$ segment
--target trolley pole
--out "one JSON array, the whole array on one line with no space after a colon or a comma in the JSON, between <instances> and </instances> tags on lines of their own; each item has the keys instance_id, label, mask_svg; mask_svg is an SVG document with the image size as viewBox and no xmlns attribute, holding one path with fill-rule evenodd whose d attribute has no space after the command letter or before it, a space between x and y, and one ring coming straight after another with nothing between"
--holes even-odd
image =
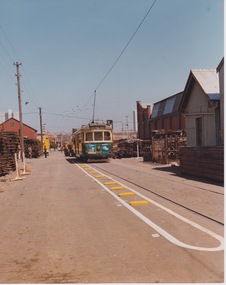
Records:
<instances>
[{"instance_id":1,"label":"trolley pole","mask_svg":"<svg viewBox=\"0 0 226 285\"><path fill-rule=\"evenodd\" d=\"M41 154L43 154L43 132L42 117L42 108L41 107L37 108L39 109L40 122L40 126L41 138Z\"/></svg>"},{"instance_id":2,"label":"trolley pole","mask_svg":"<svg viewBox=\"0 0 226 285\"><path fill-rule=\"evenodd\" d=\"M17 77L18 96L19 115L20 127L20 138L21 152L21 156L23 162L24 160L24 146L23 131L23 127L22 114L21 97L20 83L20 79L19 66L23 64L21 63L17 62L13 64L16 65L16 72L15 76Z\"/></svg>"},{"instance_id":3,"label":"trolley pole","mask_svg":"<svg viewBox=\"0 0 226 285\"><path fill-rule=\"evenodd\" d=\"M96 90L94 90L94 98L93 111L93 118L92 123L94 123L95 115L95 110L96 96Z\"/></svg>"}]
</instances>

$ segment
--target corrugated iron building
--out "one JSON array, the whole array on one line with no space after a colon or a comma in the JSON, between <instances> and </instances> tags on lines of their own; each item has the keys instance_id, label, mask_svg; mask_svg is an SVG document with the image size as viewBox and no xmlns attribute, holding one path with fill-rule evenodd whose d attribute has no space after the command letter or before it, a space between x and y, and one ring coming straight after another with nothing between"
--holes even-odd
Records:
<instances>
[{"instance_id":1,"label":"corrugated iron building","mask_svg":"<svg viewBox=\"0 0 226 285\"><path fill-rule=\"evenodd\" d=\"M217 72L219 75L219 80L220 98L220 134L221 144L224 145L224 57L219 64L217 68Z\"/></svg>"},{"instance_id":2,"label":"corrugated iron building","mask_svg":"<svg viewBox=\"0 0 226 285\"><path fill-rule=\"evenodd\" d=\"M202 69L198 70L194 69L196 70L191 70L184 90L183 96L180 107L185 117L185 123L188 142L188 146L213 146L220 145L220 103L219 82L219 78L216 69Z\"/></svg>"}]
</instances>

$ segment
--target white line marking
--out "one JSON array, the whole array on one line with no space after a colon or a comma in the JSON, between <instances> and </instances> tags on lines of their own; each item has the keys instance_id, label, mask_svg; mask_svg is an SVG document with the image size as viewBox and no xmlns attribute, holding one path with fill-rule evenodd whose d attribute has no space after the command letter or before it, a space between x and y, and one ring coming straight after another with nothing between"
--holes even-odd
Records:
<instances>
[{"instance_id":1,"label":"white line marking","mask_svg":"<svg viewBox=\"0 0 226 285\"><path fill-rule=\"evenodd\" d=\"M159 234L163 236L168 240L174 244L178 246L190 249L201 251L219 251L224 250L224 238L217 234L180 215L173 211L154 201L143 195L131 188L121 183L109 176L105 176L110 179L115 181L120 185L132 191L138 195L139 196L160 208L179 219L190 225L207 234L216 239L220 242L220 246L211 248L205 247L200 247L194 246L184 243L180 241L153 222L143 215L130 205L119 197L112 191L108 188L101 182L88 173L82 168L78 165L77 165L81 170L93 179L100 185L110 194L128 209L152 228L156 230ZM101 172L98 173L102 174Z\"/></svg>"},{"instance_id":2,"label":"white line marking","mask_svg":"<svg viewBox=\"0 0 226 285\"><path fill-rule=\"evenodd\" d=\"M152 234L152 237L155 238L160 237L160 235L158 234Z\"/></svg>"}]
</instances>

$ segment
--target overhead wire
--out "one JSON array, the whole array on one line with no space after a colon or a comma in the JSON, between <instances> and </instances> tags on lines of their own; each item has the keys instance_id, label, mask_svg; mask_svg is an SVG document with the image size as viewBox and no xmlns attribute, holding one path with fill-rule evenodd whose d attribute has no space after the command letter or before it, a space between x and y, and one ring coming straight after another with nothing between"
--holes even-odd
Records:
<instances>
[{"instance_id":1,"label":"overhead wire","mask_svg":"<svg viewBox=\"0 0 226 285\"><path fill-rule=\"evenodd\" d=\"M121 52L112 65L101 81L99 83L95 89L96 92L97 90L102 84L105 80L109 74L113 69L119 60L126 50L132 40L140 28L150 12L154 6L157 1L158 0L154 0L154 1L146 13L142 20L138 26L135 31L130 38Z\"/></svg>"},{"instance_id":2,"label":"overhead wire","mask_svg":"<svg viewBox=\"0 0 226 285\"><path fill-rule=\"evenodd\" d=\"M6 48L4 44L0 41L0 45L5 54L11 62L21 61L19 56L16 50L9 39L0 22L0 29L6 40L12 52L10 53ZM22 64L23 74L24 76L21 77L21 81L23 82L23 85L26 89L28 93L28 94L36 107L38 107L36 101L33 96L34 92L28 83L29 82L27 74L26 74L24 66ZM12 53L13 53L14 56L12 56ZM6 73L9 74L9 72ZM4 69L6 69L5 67Z\"/></svg>"},{"instance_id":3,"label":"overhead wire","mask_svg":"<svg viewBox=\"0 0 226 285\"><path fill-rule=\"evenodd\" d=\"M1 24L0 23L0 28L2 31L2 32L4 35L8 43L11 48L17 59L19 59L19 57L16 51L10 41Z\"/></svg>"}]
</instances>

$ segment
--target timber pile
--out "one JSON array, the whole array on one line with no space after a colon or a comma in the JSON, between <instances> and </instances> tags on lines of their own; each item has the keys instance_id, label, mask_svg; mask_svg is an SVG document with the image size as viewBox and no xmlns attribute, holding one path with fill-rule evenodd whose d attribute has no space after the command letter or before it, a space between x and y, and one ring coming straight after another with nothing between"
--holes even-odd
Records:
<instances>
[{"instance_id":1,"label":"timber pile","mask_svg":"<svg viewBox=\"0 0 226 285\"><path fill-rule=\"evenodd\" d=\"M19 142L19 136L14 132L0 132L0 176L3 176L7 174L11 171L13 171L16 169L15 160L15 153L17 153Z\"/></svg>"},{"instance_id":2,"label":"timber pile","mask_svg":"<svg viewBox=\"0 0 226 285\"><path fill-rule=\"evenodd\" d=\"M185 147L180 150L180 168L182 173L192 175L198 177L205 178L222 182L224 181L224 148L219 146L214 147Z\"/></svg>"},{"instance_id":3,"label":"timber pile","mask_svg":"<svg viewBox=\"0 0 226 285\"><path fill-rule=\"evenodd\" d=\"M175 131L162 129L163 130L153 130L152 133L152 143L151 148L152 160L155 162L163 164L168 164L174 162L180 163L180 149L186 146L187 142L186 133L182 130Z\"/></svg>"},{"instance_id":4,"label":"timber pile","mask_svg":"<svg viewBox=\"0 0 226 285\"><path fill-rule=\"evenodd\" d=\"M136 157L137 155L137 141L132 139L133 140L121 140L117 142L117 146L115 143L113 150L114 156L116 158L123 158ZM140 142L138 142L139 148L140 150Z\"/></svg>"},{"instance_id":5,"label":"timber pile","mask_svg":"<svg viewBox=\"0 0 226 285\"><path fill-rule=\"evenodd\" d=\"M24 139L24 145L25 157L28 158L29 158L29 151L28 149L31 145L32 151L32 157L34 158L38 158L41 154L41 142L37 140L31 139Z\"/></svg>"}]
</instances>

